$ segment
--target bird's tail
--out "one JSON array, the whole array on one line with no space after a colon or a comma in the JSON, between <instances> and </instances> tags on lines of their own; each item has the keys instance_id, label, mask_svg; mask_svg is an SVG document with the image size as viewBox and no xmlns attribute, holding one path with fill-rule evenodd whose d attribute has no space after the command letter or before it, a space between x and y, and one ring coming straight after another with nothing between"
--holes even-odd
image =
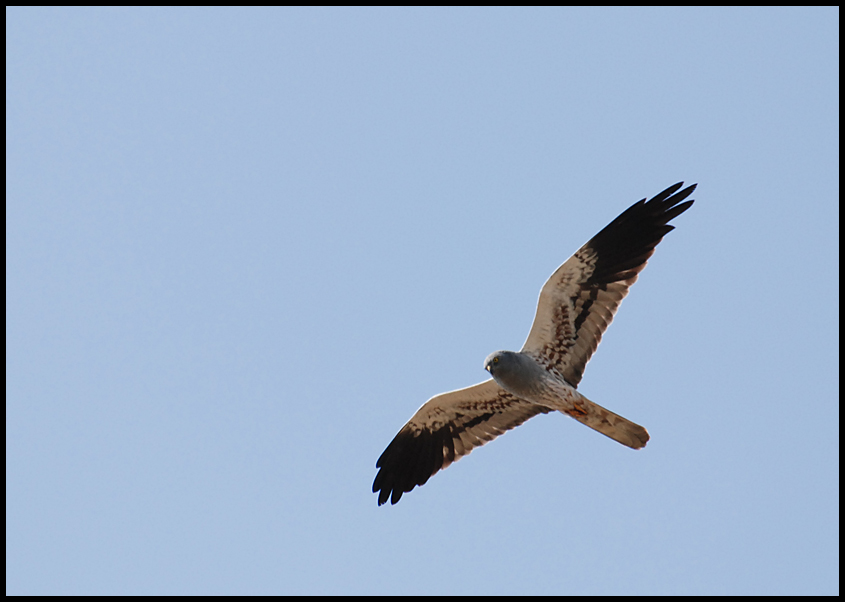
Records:
<instances>
[{"instance_id":1,"label":"bird's tail","mask_svg":"<svg viewBox=\"0 0 845 602\"><path fill-rule=\"evenodd\" d=\"M583 424L607 436L624 445L634 449L639 449L644 447L649 439L649 435L645 428L622 417L589 400L581 395L576 407L571 410L565 412Z\"/></svg>"}]
</instances>

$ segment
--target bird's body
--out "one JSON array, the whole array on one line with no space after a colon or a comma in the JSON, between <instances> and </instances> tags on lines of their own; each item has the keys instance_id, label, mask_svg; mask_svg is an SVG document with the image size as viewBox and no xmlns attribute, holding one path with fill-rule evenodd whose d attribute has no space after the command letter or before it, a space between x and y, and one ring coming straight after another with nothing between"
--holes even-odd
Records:
<instances>
[{"instance_id":1,"label":"bird's body","mask_svg":"<svg viewBox=\"0 0 845 602\"><path fill-rule=\"evenodd\" d=\"M646 429L596 404L585 397L559 375L557 371L548 369L528 354L506 351L499 351L489 356L485 362L485 367L491 374L496 383L506 391L519 398L540 406L569 415L584 424L626 446L636 449L644 447L649 438Z\"/></svg>"},{"instance_id":2,"label":"bird's body","mask_svg":"<svg viewBox=\"0 0 845 602\"><path fill-rule=\"evenodd\" d=\"M621 302L665 234L674 228L667 223L691 206L693 201L682 202L695 190L695 184L678 192L683 183L678 183L648 201L644 199L633 205L597 234L556 270L542 288L535 318L527 340L519 352L499 351L488 356L484 366L494 378L473 386L435 396L424 404L398 433L377 462L378 473L373 484L373 492L379 492L379 506L389 499L394 505L405 492L425 483L434 474L477 447L538 414L559 411L633 449L643 448L650 437L644 428L592 402L576 390L585 367Z\"/></svg>"}]
</instances>

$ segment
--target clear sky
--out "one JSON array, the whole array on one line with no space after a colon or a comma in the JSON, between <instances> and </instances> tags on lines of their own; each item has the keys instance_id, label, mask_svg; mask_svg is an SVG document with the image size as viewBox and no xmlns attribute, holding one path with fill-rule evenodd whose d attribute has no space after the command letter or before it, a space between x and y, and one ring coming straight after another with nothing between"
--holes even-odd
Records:
<instances>
[{"instance_id":1,"label":"clear sky","mask_svg":"<svg viewBox=\"0 0 845 602\"><path fill-rule=\"evenodd\" d=\"M786 594L839 592L839 9L257 9L6 9L6 594ZM698 183L694 207L679 217L618 313L578 387L589 398L649 428L651 442L634 452L561 415L538 416L451 466L392 506L378 507L371 489L376 460L404 422L432 395L484 381L483 359L495 349L520 349L529 329L540 287L561 262L629 205L681 180Z\"/></svg>"}]
</instances>

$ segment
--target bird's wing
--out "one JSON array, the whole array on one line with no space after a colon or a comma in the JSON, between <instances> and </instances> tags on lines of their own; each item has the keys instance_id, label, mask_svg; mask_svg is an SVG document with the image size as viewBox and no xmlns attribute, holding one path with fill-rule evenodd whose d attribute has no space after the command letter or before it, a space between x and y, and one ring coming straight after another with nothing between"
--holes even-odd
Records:
<instances>
[{"instance_id":1,"label":"bird's wing","mask_svg":"<svg viewBox=\"0 0 845 602\"><path fill-rule=\"evenodd\" d=\"M409 492L416 486L425 484L431 476L471 451L538 414L550 412L548 408L538 406L507 393L491 379L473 386L435 396L425 403L398 433L379 458L375 466L380 469L373 483L373 492L379 492L378 504L382 506L389 498L394 505L405 492Z\"/></svg>"},{"instance_id":2,"label":"bird's wing","mask_svg":"<svg viewBox=\"0 0 845 602\"><path fill-rule=\"evenodd\" d=\"M619 305L665 234L675 228L667 223L689 208L694 201L682 202L692 193L696 184L679 191L682 182L670 187L647 202L643 199L630 207L597 234L556 270L542 288L534 322L522 351L531 355L548 367L556 370L571 386L577 386L581 379L585 366L596 349L604 332L612 320Z\"/></svg>"}]
</instances>

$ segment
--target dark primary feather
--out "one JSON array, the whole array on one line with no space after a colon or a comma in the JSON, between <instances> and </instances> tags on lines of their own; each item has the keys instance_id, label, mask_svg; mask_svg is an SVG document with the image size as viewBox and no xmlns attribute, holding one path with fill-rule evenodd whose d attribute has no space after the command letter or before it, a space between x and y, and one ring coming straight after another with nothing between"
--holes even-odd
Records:
<instances>
[{"instance_id":1,"label":"dark primary feather","mask_svg":"<svg viewBox=\"0 0 845 602\"><path fill-rule=\"evenodd\" d=\"M588 280L587 284L602 284L625 279L631 275L629 271L640 272L636 268L642 266L653 253L656 246L668 232L675 228L667 223L684 212L693 204L692 200L680 203L696 189L696 183L675 194L684 183L679 182L660 193L647 202L643 198L621 214L583 246L593 249L597 255L596 267Z\"/></svg>"}]
</instances>

